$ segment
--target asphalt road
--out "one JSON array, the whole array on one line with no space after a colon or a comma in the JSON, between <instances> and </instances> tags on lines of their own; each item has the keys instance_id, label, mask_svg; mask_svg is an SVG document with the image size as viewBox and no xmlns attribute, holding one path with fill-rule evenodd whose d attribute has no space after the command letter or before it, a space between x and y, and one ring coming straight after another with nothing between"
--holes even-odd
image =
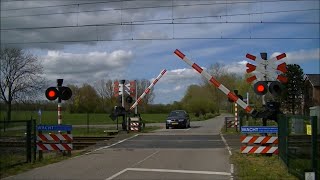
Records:
<instances>
[{"instance_id":1,"label":"asphalt road","mask_svg":"<svg viewBox=\"0 0 320 180\"><path fill-rule=\"evenodd\" d=\"M139 179L151 180L180 179L186 180L190 179L194 180L209 179L232 179L232 167L229 161L229 153L219 133L224 121L224 116L220 116L206 121L192 122L190 129L160 129L148 134L138 134L111 145L105 146L83 155L57 163L35 169L6 179L39 179L43 180L48 179L91 179L106 180Z\"/></svg>"}]
</instances>

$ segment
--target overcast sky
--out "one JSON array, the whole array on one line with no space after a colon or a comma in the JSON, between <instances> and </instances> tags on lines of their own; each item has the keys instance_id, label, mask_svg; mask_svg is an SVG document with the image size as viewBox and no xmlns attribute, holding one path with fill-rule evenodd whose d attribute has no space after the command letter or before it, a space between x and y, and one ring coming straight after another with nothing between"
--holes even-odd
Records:
<instances>
[{"instance_id":1,"label":"overcast sky","mask_svg":"<svg viewBox=\"0 0 320 180\"><path fill-rule=\"evenodd\" d=\"M241 74L245 73L245 65L248 60L245 55L249 53L258 57L260 52L268 52L268 59L283 52L288 55L283 61L287 63L295 63L300 65L306 74L320 73L319 56L320 52L319 48L319 0L217 0L213 1L161 0L156 1L138 0L120 1L112 0L88 1L54 0L16 1L10 0L6 1L1 0L1 46L21 47L38 56L44 67L46 76L54 85L57 78L63 78L65 83L91 83L104 79L124 79L128 80L141 79L153 80L164 69L169 70L154 87L155 96L154 103L168 103L181 100L187 87L191 84L201 84L201 76L172 53L178 48L202 67L207 68L211 65L218 62L227 65L228 71Z\"/></svg>"}]
</instances>

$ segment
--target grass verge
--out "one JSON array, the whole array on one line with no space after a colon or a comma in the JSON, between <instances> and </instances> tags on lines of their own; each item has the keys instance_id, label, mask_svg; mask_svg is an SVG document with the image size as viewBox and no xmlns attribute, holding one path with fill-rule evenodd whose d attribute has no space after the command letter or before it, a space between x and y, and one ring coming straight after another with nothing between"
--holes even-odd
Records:
<instances>
[{"instance_id":1,"label":"grass verge","mask_svg":"<svg viewBox=\"0 0 320 180\"><path fill-rule=\"evenodd\" d=\"M235 179L244 180L253 180L257 179L262 180L276 180L280 179L291 180L296 180L296 177L289 173L284 163L282 163L278 156L279 155L268 156L260 154L241 154L239 151L240 147L236 149L238 150L234 150L230 158L232 163L235 165L235 171L234 175ZM221 130L222 134L226 135L230 135L239 136L239 142L240 140L240 136L242 135L240 131L236 131L235 127L229 128L226 130L225 125Z\"/></svg>"},{"instance_id":2,"label":"grass verge","mask_svg":"<svg viewBox=\"0 0 320 180\"><path fill-rule=\"evenodd\" d=\"M288 173L288 171L283 163L279 159L277 155L269 156L260 155L252 154L241 154L238 152L234 152L231 158L232 163L234 163L236 168L235 175L234 175L236 179L247 180L259 179L262 180L272 180L281 179L292 180L296 180L297 178L292 175Z\"/></svg>"}]
</instances>

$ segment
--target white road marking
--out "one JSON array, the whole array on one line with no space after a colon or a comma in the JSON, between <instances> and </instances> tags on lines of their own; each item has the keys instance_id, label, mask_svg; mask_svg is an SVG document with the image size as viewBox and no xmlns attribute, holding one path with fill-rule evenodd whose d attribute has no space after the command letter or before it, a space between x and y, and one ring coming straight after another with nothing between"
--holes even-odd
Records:
<instances>
[{"instance_id":1,"label":"white road marking","mask_svg":"<svg viewBox=\"0 0 320 180\"><path fill-rule=\"evenodd\" d=\"M220 175L231 176L231 173L225 172L206 171L202 171L186 170L181 170L165 169L155 169L139 168L127 168L128 171L138 171L155 172L162 172L177 173L194 174L199 174L216 175Z\"/></svg>"},{"instance_id":2,"label":"white road marking","mask_svg":"<svg viewBox=\"0 0 320 180\"><path fill-rule=\"evenodd\" d=\"M143 162L151 157L159 152L161 150L157 150L157 151L148 156L140 161L131 166L132 167L133 167Z\"/></svg>"},{"instance_id":3,"label":"white road marking","mask_svg":"<svg viewBox=\"0 0 320 180\"><path fill-rule=\"evenodd\" d=\"M172 139L169 139L165 140L156 140L158 143L158 141L161 142L161 141L165 142L172 141L187 142L200 142L202 141L207 142L209 141L212 142L210 141L215 142L220 142L223 140L184 140ZM129 140L127 141L136 142L143 142L156 141L154 140Z\"/></svg>"},{"instance_id":4,"label":"white road marking","mask_svg":"<svg viewBox=\"0 0 320 180\"><path fill-rule=\"evenodd\" d=\"M231 174L234 174L234 165L232 163L230 169ZM233 180L233 175L231 175L230 180Z\"/></svg>"},{"instance_id":5,"label":"white road marking","mask_svg":"<svg viewBox=\"0 0 320 180\"><path fill-rule=\"evenodd\" d=\"M235 165L231 164L230 171L233 175L234 172L234 166Z\"/></svg>"},{"instance_id":6,"label":"white road marking","mask_svg":"<svg viewBox=\"0 0 320 180\"><path fill-rule=\"evenodd\" d=\"M218 175L231 176L232 174L227 172L223 172L207 171L203 171L185 170L181 170L163 169L156 169L138 168L127 168L107 178L106 180L111 180L124 173L127 171L135 171L152 172L161 172L176 173L193 174L197 174L214 175Z\"/></svg>"},{"instance_id":7,"label":"white road marking","mask_svg":"<svg viewBox=\"0 0 320 180\"><path fill-rule=\"evenodd\" d=\"M93 152L100 151L98 150L106 149L121 143L128 140L138 136L140 134L137 134L133 136L122 140L110 145L102 147L99 148L87 153L84 154L87 155Z\"/></svg>"},{"instance_id":8,"label":"white road marking","mask_svg":"<svg viewBox=\"0 0 320 180\"><path fill-rule=\"evenodd\" d=\"M121 171L107 178L106 180L111 180L116 177L127 171L128 168L127 168L125 169L124 169Z\"/></svg>"},{"instance_id":9,"label":"white road marking","mask_svg":"<svg viewBox=\"0 0 320 180\"><path fill-rule=\"evenodd\" d=\"M227 149L229 153L229 155L233 155L232 154L231 150L226 141L223 135L222 134L221 132L220 135L222 139L222 140L227 148Z\"/></svg>"}]
</instances>

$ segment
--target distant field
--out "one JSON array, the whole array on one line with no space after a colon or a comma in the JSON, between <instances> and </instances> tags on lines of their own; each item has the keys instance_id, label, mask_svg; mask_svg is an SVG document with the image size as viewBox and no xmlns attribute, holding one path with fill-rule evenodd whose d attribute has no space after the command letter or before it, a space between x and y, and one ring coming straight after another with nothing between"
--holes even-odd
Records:
<instances>
[{"instance_id":1,"label":"distant field","mask_svg":"<svg viewBox=\"0 0 320 180\"><path fill-rule=\"evenodd\" d=\"M89 124L93 125L114 124L117 122L113 121L109 118L109 114L103 113L93 113L86 115L88 114L74 113L73 114L66 112L62 112L62 123L64 124L81 125L86 125L87 123L87 119L89 120ZM38 112L34 111L13 111L12 114L12 120L27 120L32 119L30 118L36 119L38 124L40 123L40 119L38 115ZM160 123L165 122L165 120L168 114L141 114L141 119L147 123ZM57 112L55 111L42 111L42 113L41 120L42 124L57 124ZM193 114L189 114L192 121L195 121L204 120L204 118L196 118ZM2 122L3 121L6 115L5 111L0 111L1 113L0 117ZM118 121L121 122L121 116Z\"/></svg>"}]
</instances>

